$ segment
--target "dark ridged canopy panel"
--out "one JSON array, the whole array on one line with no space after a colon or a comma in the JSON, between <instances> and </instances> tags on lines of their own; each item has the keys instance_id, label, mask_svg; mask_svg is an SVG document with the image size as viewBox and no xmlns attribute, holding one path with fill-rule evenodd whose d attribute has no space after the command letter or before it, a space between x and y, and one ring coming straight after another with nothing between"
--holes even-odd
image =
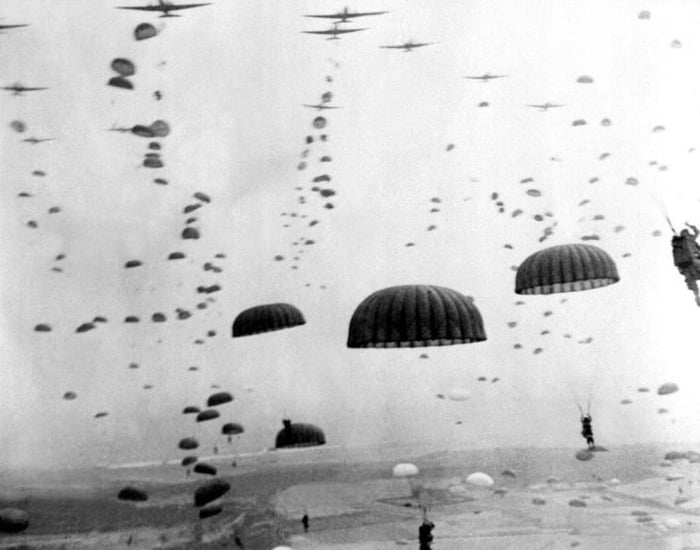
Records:
<instances>
[{"instance_id":1,"label":"dark ridged canopy panel","mask_svg":"<svg viewBox=\"0 0 700 550\"><path fill-rule=\"evenodd\" d=\"M245 310L238 315L234 321L232 329L232 337L238 337L258 334L299 326L305 324L305 320L300 310L291 304L283 303L276 303L256 306Z\"/></svg>"}]
</instances>

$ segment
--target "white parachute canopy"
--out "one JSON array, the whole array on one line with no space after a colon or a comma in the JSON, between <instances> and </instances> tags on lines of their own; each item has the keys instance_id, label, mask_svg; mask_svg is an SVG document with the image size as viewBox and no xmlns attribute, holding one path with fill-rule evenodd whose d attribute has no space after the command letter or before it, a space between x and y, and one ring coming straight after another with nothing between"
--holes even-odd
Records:
<instances>
[{"instance_id":1,"label":"white parachute canopy","mask_svg":"<svg viewBox=\"0 0 700 550\"><path fill-rule=\"evenodd\" d=\"M449 391L447 395L450 400L457 401L463 401L468 400L470 396L470 392L468 390L460 388L454 388Z\"/></svg>"},{"instance_id":2,"label":"white parachute canopy","mask_svg":"<svg viewBox=\"0 0 700 550\"><path fill-rule=\"evenodd\" d=\"M418 475L419 469L414 464L408 463L400 463L395 465L392 472L393 476L399 478L412 477Z\"/></svg>"},{"instance_id":3,"label":"white parachute canopy","mask_svg":"<svg viewBox=\"0 0 700 550\"><path fill-rule=\"evenodd\" d=\"M467 477L466 481L471 484L480 487L490 487L494 485L493 479L488 475L484 473L480 472L476 472L471 474Z\"/></svg>"}]
</instances>

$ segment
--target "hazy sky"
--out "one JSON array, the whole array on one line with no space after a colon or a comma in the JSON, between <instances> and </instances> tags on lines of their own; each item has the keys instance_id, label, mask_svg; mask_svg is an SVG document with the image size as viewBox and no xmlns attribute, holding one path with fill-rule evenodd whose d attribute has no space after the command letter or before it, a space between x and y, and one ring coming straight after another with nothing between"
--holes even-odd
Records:
<instances>
[{"instance_id":1,"label":"hazy sky","mask_svg":"<svg viewBox=\"0 0 700 550\"><path fill-rule=\"evenodd\" d=\"M597 440L605 445L646 441L695 439L700 418L696 395L697 307L673 265L664 207L676 225L700 220L698 174L699 118L700 5L690 1L413 1L355 2L350 9L392 12L346 25L369 29L332 42L300 31L327 29L329 23L300 16L341 10L343 4L327 1L220 0L172 19L112 7L140 2L5 0L2 23L32 23L0 36L1 83L51 87L19 98L3 91L0 169L1 291L0 462L5 466L83 464L173 458L179 438L193 433L193 419L179 414L185 404L203 405L214 383L233 392L236 401L222 408L224 420L246 425L238 448L253 451L272 445L283 416L323 427L330 444L353 446L381 442L434 442L436 446L581 445L575 399L591 395ZM393 284L438 284L474 297L484 319L488 340L479 344L407 350L347 350L347 325L356 305L370 293ZM620 283L590 292L524 298L525 305L515 306L513 266L541 247L573 242L593 233L618 264ZM278 301L293 303L305 313L306 326L234 341L230 323L245 307ZM161 141L164 169L141 167L149 140L104 129L154 122L168 120L172 133ZM114 57L128 57L136 66L133 91L106 86ZM311 125L316 113L300 104L317 103L327 90L341 109L327 112L326 143ZM656 387L665 381L677 381L682 391L668 397L636 393L637 386ZM197 311L197 285L222 285L209 308ZM336 195L326 200L310 190L313 177L327 173ZM145 20L163 28L157 37L137 43L133 28ZM437 43L408 53L378 48L410 39ZM184 241L179 237L187 217L196 216L202 239ZM458 403L434 397L456 387L471 390L471 400ZM213 200L189 216L181 212L199 190ZM100 314L110 320L93 331L77 335L74 329ZM461 78L488 72L510 77L486 83ZM210 424L198 433L208 449L220 424ZM543 113L524 105L549 101L566 105ZM20 140L29 136L58 138L35 147ZM196 313L186 321L174 320L178 306ZM542 230L557 221L553 237L540 244ZM186 261L167 262L168 253L185 251ZM14 119L27 123L23 135L9 127ZM151 323L154 311L167 314L167 323ZM140 324L124 325L126 314L143 317ZM206 261L225 269L219 274L202 269ZM34 332L36 323L50 323L51 333ZM142 267L124 270L125 261L141 259ZM498 384L477 382L478 376L500 377ZM62 400L65 391L77 392L76 401ZM576 83L581 75L592 76L593 84ZM531 187L542 191L539 199L525 194ZM500 215L492 193L506 204Z\"/></svg>"}]
</instances>

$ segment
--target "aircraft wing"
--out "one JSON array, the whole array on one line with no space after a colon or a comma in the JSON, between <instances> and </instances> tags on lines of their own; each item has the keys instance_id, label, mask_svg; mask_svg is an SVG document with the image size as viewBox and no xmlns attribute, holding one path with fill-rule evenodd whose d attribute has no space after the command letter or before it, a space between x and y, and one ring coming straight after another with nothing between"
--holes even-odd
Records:
<instances>
[{"instance_id":1,"label":"aircraft wing","mask_svg":"<svg viewBox=\"0 0 700 550\"><path fill-rule=\"evenodd\" d=\"M344 14L334 14L330 15L324 14L320 14L318 15L304 15L304 17L315 18L319 18L338 19L344 16L342 15Z\"/></svg>"},{"instance_id":2,"label":"aircraft wing","mask_svg":"<svg viewBox=\"0 0 700 550\"><path fill-rule=\"evenodd\" d=\"M406 47L406 45L389 45L387 46L380 46L380 48L391 49L405 49Z\"/></svg>"},{"instance_id":3,"label":"aircraft wing","mask_svg":"<svg viewBox=\"0 0 700 550\"><path fill-rule=\"evenodd\" d=\"M28 24L17 24L13 25L0 25L0 30L10 29L15 28L26 27L30 25Z\"/></svg>"},{"instance_id":4,"label":"aircraft wing","mask_svg":"<svg viewBox=\"0 0 700 550\"><path fill-rule=\"evenodd\" d=\"M162 11L160 6L131 6L127 7L121 6L116 8L119 9L138 10L143 11Z\"/></svg>"},{"instance_id":5,"label":"aircraft wing","mask_svg":"<svg viewBox=\"0 0 700 550\"><path fill-rule=\"evenodd\" d=\"M421 47L436 44L434 43L413 43L408 45L411 47Z\"/></svg>"},{"instance_id":6,"label":"aircraft wing","mask_svg":"<svg viewBox=\"0 0 700 550\"><path fill-rule=\"evenodd\" d=\"M302 104L303 106L311 108L320 109L339 109L342 107L335 106L315 105L306 104Z\"/></svg>"},{"instance_id":7,"label":"aircraft wing","mask_svg":"<svg viewBox=\"0 0 700 550\"><path fill-rule=\"evenodd\" d=\"M322 31L302 31L305 33L310 34L329 35L333 35L349 33L361 31L368 30L364 28L359 29L334 29Z\"/></svg>"},{"instance_id":8,"label":"aircraft wing","mask_svg":"<svg viewBox=\"0 0 700 550\"><path fill-rule=\"evenodd\" d=\"M209 5L211 5L211 3L197 3L195 4L174 4L168 7L169 11L187 9L204 6Z\"/></svg>"},{"instance_id":9,"label":"aircraft wing","mask_svg":"<svg viewBox=\"0 0 700 550\"><path fill-rule=\"evenodd\" d=\"M378 12L368 12L341 14L342 17L349 18L359 17L366 16L371 16L385 14L390 12L386 11L380 11Z\"/></svg>"},{"instance_id":10,"label":"aircraft wing","mask_svg":"<svg viewBox=\"0 0 700 550\"><path fill-rule=\"evenodd\" d=\"M49 88L45 87L25 87L20 90L22 91L35 91L46 90Z\"/></svg>"}]
</instances>

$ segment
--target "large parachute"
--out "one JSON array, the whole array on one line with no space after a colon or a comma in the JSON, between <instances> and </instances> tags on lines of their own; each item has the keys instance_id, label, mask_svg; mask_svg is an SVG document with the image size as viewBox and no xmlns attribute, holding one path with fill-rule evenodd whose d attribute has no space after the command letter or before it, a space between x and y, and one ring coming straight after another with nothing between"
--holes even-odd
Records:
<instances>
[{"instance_id":1,"label":"large parachute","mask_svg":"<svg viewBox=\"0 0 700 550\"><path fill-rule=\"evenodd\" d=\"M347 346L351 348L384 348L441 346L486 341L486 336L481 315L471 299L452 289L430 285L404 285L386 288L375 292L362 301L356 309L350 321Z\"/></svg>"},{"instance_id":2,"label":"large parachute","mask_svg":"<svg viewBox=\"0 0 700 550\"><path fill-rule=\"evenodd\" d=\"M0 532L15 533L23 531L27 529L29 525L29 515L21 509L13 508L5 508L0 510Z\"/></svg>"},{"instance_id":3,"label":"large parachute","mask_svg":"<svg viewBox=\"0 0 700 550\"><path fill-rule=\"evenodd\" d=\"M620 280L615 263L605 251L593 245L579 243L555 246L537 252L528 257L517 269L515 291L518 294L549 294L589 290L613 284Z\"/></svg>"},{"instance_id":4,"label":"large parachute","mask_svg":"<svg viewBox=\"0 0 700 550\"><path fill-rule=\"evenodd\" d=\"M148 23L141 23L135 27L134 32L134 38L138 41L148 39L157 36L157 29L152 25Z\"/></svg>"},{"instance_id":5,"label":"large parachute","mask_svg":"<svg viewBox=\"0 0 700 550\"><path fill-rule=\"evenodd\" d=\"M231 485L227 482L220 479L214 479L201 485L195 490L194 497L194 502L195 506L200 507L204 506L222 496L231 489Z\"/></svg>"},{"instance_id":6,"label":"large parachute","mask_svg":"<svg viewBox=\"0 0 700 550\"><path fill-rule=\"evenodd\" d=\"M221 431L222 435L238 435L244 433L244 427L237 423L230 422L223 425Z\"/></svg>"},{"instance_id":7,"label":"large parachute","mask_svg":"<svg viewBox=\"0 0 700 550\"><path fill-rule=\"evenodd\" d=\"M300 423L293 423L289 420L285 419L283 422L284 428L278 432L276 439L275 448L302 447L317 446L326 444L324 432L315 425Z\"/></svg>"},{"instance_id":8,"label":"large parachute","mask_svg":"<svg viewBox=\"0 0 700 550\"><path fill-rule=\"evenodd\" d=\"M191 437L187 437L180 440L178 447L183 450L193 450L199 448L199 443L196 439Z\"/></svg>"},{"instance_id":9,"label":"large parachute","mask_svg":"<svg viewBox=\"0 0 700 550\"><path fill-rule=\"evenodd\" d=\"M220 392L212 394L207 401L207 406L210 407L216 406L227 403L233 401L233 396L228 392Z\"/></svg>"},{"instance_id":10,"label":"large parachute","mask_svg":"<svg viewBox=\"0 0 700 550\"><path fill-rule=\"evenodd\" d=\"M211 420L219 417L220 413L214 409L207 409L197 414L196 421L201 422Z\"/></svg>"},{"instance_id":11,"label":"large parachute","mask_svg":"<svg viewBox=\"0 0 700 550\"><path fill-rule=\"evenodd\" d=\"M120 490L118 494L118 500L135 501L144 501L148 500L148 496L146 492L138 488L130 486L127 486Z\"/></svg>"},{"instance_id":12,"label":"large parachute","mask_svg":"<svg viewBox=\"0 0 700 550\"><path fill-rule=\"evenodd\" d=\"M285 303L274 303L257 306L244 310L235 318L232 329L232 336L236 337L252 335L305 325L305 320L301 311L291 304Z\"/></svg>"},{"instance_id":13,"label":"large parachute","mask_svg":"<svg viewBox=\"0 0 700 550\"><path fill-rule=\"evenodd\" d=\"M126 77L133 76L136 71L134 64L130 60L123 58L115 58L111 64L111 68L121 76Z\"/></svg>"}]
</instances>

